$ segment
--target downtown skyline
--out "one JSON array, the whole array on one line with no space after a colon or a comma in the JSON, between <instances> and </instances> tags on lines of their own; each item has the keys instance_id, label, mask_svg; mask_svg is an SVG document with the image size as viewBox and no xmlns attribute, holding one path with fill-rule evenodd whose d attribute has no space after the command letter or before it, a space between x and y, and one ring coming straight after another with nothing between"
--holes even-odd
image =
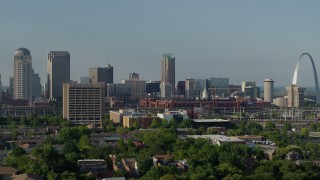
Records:
<instances>
[{"instance_id":1,"label":"downtown skyline","mask_svg":"<svg viewBox=\"0 0 320 180\"><path fill-rule=\"evenodd\" d=\"M52 51L68 51L71 56L71 80L78 80L82 76L89 76L89 68L96 67L103 67L110 63L114 68L114 81L119 82L123 79L127 79L130 72L136 72L140 74L140 78L146 80L161 80L161 56L165 53L173 53L176 58L176 81L192 78L226 77L230 79L230 84L240 84L243 80L254 81L261 86L265 78L273 78L276 86L285 86L291 83L295 65L301 53L307 52L311 54L319 72L320 50L320 27L316 19L320 14L316 8L320 3L316 1L271 1L247 0L239 1L229 0L221 2L217 1L204 1L197 3L190 1L168 1L156 2L140 1L108 2L98 1L90 2L80 1L76 3L60 1L61 2L14 1L2 0L0 4L0 23L2 24L0 34L0 72L2 76L2 85L9 85L9 77L13 75L13 56L16 49L24 47L30 50L33 57L33 68L41 77L42 84L46 83L47 52ZM301 86L313 86L312 68L309 62L303 61L300 66L299 78ZM38 7L32 6L36 2Z\"/></svg>"}]
</instances>

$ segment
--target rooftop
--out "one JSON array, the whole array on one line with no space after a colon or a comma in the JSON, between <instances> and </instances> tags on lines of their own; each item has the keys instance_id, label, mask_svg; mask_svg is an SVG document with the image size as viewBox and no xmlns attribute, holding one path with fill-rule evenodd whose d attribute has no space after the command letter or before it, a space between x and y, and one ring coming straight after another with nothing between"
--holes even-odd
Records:
<instances>
[{"instance_id":1,"label":"rooftop","mask_svg":"<svg viewBox=\"0 0 320 180\"><path fill-rule=\"evenodd\" d=\"M26 48L22 47L20 48L15 51L15 55L21 56L24 55L30 55L31 54L29 50Z\"/></svg>"},{"instance_id":2,"label":"rooftop","mask_svg":"<svg viewBox=\"0 0 320 180\"><path fill-rule=\"evenodd\" d=\"M187 137L196 138L194 139L200 138L209 139L213 141L213 140L217 140L221 142L246 142L243 140L239 139L235 137L230 137L223 135L187 135Z\"/></svg>"},{"instance_id":3,"label":"rooftop","mask_svg":"<svg viewBox=\"0 0 320 180\"><path fill-rule=\"evenodd\" d=\"M198 122L199 123L204 122L202 123L207 122L230 122L230 120L218 119L193 119L194 122Z\"/></svg>"}]
</instances>

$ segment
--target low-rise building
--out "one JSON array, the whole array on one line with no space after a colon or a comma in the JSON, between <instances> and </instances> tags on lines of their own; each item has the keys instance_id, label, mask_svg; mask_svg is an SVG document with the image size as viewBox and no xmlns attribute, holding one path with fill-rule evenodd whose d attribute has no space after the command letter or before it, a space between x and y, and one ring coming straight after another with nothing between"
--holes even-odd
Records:
<instances>
[{"instance_id":1,"label":"low-rise building","mask_svg":"<svg viewBox=\"0 0 320 180\"><path fill-rule=\"evenodd\" d=\"M193 119L194 123L194 125L196 128L203 127L222 127L229 128L230 126L230 122L231 124L230 120L218 119Z\"/></svg>"},{"instance_id":2,"label":"low-rise building","mask_svg":"<svg viewBox=\"0 0 320 180\"><path fill-rule=\"evenodd\" d=\"M219 146L223 144L229 143L238 144L245 144L245 141L241 139L239 139L235 137L230 137L223 135L187 135L187 137L194 138L196 139L199 138L209 139L214 145L219 145Z\"/></svg>"},{"instance_id":3,"label":"low-rise building","mask_svg":"<svg viewBox=\"0 0 320 180\"><path fill-rule=\"evenodd\" d=\"M181 111L183 110L175 111L169 111L167 110L163 113L158 113L157 116L158 117L162 119L167 119L165 120L169 121L173 118L177 120L178 121L182 121L184 119L188 119L189 117L187 113L187 111Z\"/></svg>"},{"instance_id":4,"label":"low-rise building","mask_svg":"<svg viewBox=\"0 0 320 180\"><path fill-rule=\"evenodd\" d=\"M134 114L134 113L128 116L123 116L123 127L125 127L130 128L134 126L134 122L135 124L136 122L140 129L141 128L146 129L144 128L149 128L152 122L153 118L150 114L144 115L143 115L139 113Z\"/></svg>"}]
</instances>

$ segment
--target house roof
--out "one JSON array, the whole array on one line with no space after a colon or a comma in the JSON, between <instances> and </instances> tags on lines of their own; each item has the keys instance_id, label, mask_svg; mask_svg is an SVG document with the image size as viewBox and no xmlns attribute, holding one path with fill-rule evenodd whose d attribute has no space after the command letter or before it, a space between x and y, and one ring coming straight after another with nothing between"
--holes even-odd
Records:
<instances>
[{"instance_id":1,"label":"house roof","mask_svg":"<svg viewBox=\"0 0 320 180\"><path fill-rule=\"evenodd\" d=\"M12 174L16 174L20 171L12 167L0 167L0 175Z\"/></svg>"},{"instance_id":2,"label":"house roof","mask_svg":"<svg viewBox=\"0 0 320 180\"><path fill-rule=\"evenodd\" d=\"M38 175L32 174L25 174L27 173L23 174L17 175L12 176L12 180L44 180L44 178Z\"/></svg>"}]
</instances>

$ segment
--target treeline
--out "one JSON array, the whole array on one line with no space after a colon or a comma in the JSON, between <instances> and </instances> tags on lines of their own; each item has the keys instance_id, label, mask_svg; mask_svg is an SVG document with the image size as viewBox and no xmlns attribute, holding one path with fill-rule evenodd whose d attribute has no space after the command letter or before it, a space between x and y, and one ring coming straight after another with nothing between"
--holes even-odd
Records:
<instances>
[{"instance_id":1,"label":"treeline","mask_svg":"<svg viewBox=\"0 0 320 180\"><path fill-rule=\"evenodd\" d=\"M37 127L56 126L66 126L68 125L68 121L62 118L62 115L52 116L54 115L42 116L29 115L29 116L14 117L12 116L4 117L0 117L0 126L3 128L8 128L13 126L26 127Z\"/></svg>"}]
</instances>

